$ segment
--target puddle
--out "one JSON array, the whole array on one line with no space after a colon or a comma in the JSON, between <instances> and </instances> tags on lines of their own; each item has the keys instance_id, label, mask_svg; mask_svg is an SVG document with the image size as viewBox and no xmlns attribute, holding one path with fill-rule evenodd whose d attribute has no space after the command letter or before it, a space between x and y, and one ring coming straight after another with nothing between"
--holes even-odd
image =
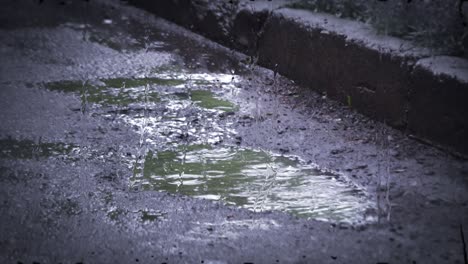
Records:
<instances>
[{"instance_id":1,"label":"puddle","mask_svg":"<svg viewBox=\"0 0 468 264\"><path fill-rule=\"evenodd\" d=\"M276 154L254 149L240 148L228 145L228 141L237 134L234 128L235 114L241 107L232 102L240 90L235 86L241 77L229 74L194 73L175 67L164 66L153 70L152 77L103 79L87 82L66 81L44 84L47 89L74 93L80 96L83 104L93 104L92 111L105 115L110 115L109 106L115 113L115 108L128 107L127 111L121 112L116 117L136 130L140 137L137 154L132 157L122 156L122 161L134 172L130 181L133 189L167 191L206 199L217 200L256 211L274 210L287 212L302 217L318 219L326 221L350 223L354 224L374 221L370 213L374 208L364 191L346 180L344 176L319 169L315 164L307 164L296 157ZM161 217L158 213L140 212L142 222L153 221ZM109 217L113 220L118 219L121 213L117 210L109 212Z\"/></svg>"},{"instance_id":2,"label":"puddle","mask_svg":"<svg viewBox=\"0 0 468 264\"><path fill-rule=\"evenodd\" d=\"M211 91L198 89L213 83L208 80L202 81L198 79L190 79L190 85L188 85L190 91L186 92L183 91L184 87L180 87L188 81L179 76L179 79L173 78L161 78L157 77L139 78L122 78L104 79L88 82L66 80L62 81L45 83L44 86L48 90L79 94L82 104L94 103L108 106L112 105L127 106L131 104L142 104L150 102L153 103L160 101L160 93L156 90L162 90L162 87L171 87L181 91L165 92L169 99L173 99L192 100L198 105L203 108L220 110L225 111L234 111L237 109L235 105L228 101L217 98L215 94ZM182 76L185 78L192 78L192 76ZM175 94L175 98L170 96Z\"/></svg>"},{"instance_id":3,"label":"puddle","mask_svg":"<svg viewBox=\"0 0 468 264\"><path fill-rule=\"evenodd\" d=\"M197 98L197 101L193 101L193 92L183 93L167 94L161 95L161 108L150 115L121 115L122 120L137 130L140 134L144 135L144 142L154 149L167 149L176 148L183 144L218 144L232 138L236 133L233 127L234 122L233 114L228 117L221 118L220 115L228 110L235 110L238 108L227 101L221 100L214 97L207 93Z\"/></svg>"},{"instance_id":4,"label":"puddle","mask_svg":"<svg viewBox=\"0 0 468 264\"><path fill-rule=\"evenodd\" d=\"M47 158L53 156L66 158L70 158L72 153L77 151L79 149L75 146L70 144L60 143L49 143L35 142L28 140L17 140L9 138L7 139L0 139L0 158L17 159L30 159Z\"/></svg>"},{"instance_id":5,"label":"puddle","mask_svg":"<svg viewBox=\"0 0 468 264\"><path fill-rule=\"evenodd\" d=\"M82 104L86 104L91 103L105 105L114 105L127 106L131 104L140 104L147 101L152 102L156 102L160 100L159 95L154 89L145 89L145 85L171 85L184 83L180 80L173 80L154 78L128 79L121 78L117 78L113 79L104 79L97 82L93 85L79 81L63 81L46 83L45 87L50 90L77 93L80 97Z\"/></svg>"},{"instance_id":6,"label":"puddle","mask_svg":"<svg viewBox=\"0 0 468 264\"><path fill-rule=\"evenodd\" d=\"M0 139L0 159L17 159L28 160L35 159L35 160L51 158L58 159L62 161L75 162L79 160L95 160L97 159L102 161L106 160L107 156L102 154L99 150L67 143L59 142L49 143L51 142L41 142L41 138L37 142L30 140L18 140L10 138Z\"/></svg>"},{"instance_id":7,"label":"puddle","mask_svg":"<svg viewBox=\"0 0 468 264\"><path fill-rule=\"evenodd\" d=\"M82 76L107 76L111 73L120 73L119 78L101 79L81 81L63 81L42 83L49 90L72 93L81 99L81 111L89 111L104 117L113 116L112 122L121 122L136 130L140 139L132 151L116 154L122 157L118 162L123 162L133 171L130 181L131 187L139 187L143 190L165 191L219 201L256 211L275 210L287 212L298 216L336 222L362 223L375 220L366 216L374 207L365 192L348 181L341 175L322 170L313 164L308 164L295 156L285 156L260 150L231 146L229 142L236 135L235 126L238 111L247 109L249 115L254 111L246 106L253 104L241 99L239 84L246 85L250 76L235 75L245 73L252 74L250 61L241 62L223 50L218 50L181 36L157 31L140 24L127 25L127 21L114 18L113 23L120 23L123 32L108 24L99 27L73 24L64 25L72 29L63 31L80 39L87 36L89 41L95 44L82 47L106 46L112 50L96 48L100 55L96 57L96 68L91 69L97 73ZM0 158L28 159L49 157L80 158L92 161L117 162L112 159L108 159L95 149L59 143L48 143L2 139L0 143ZM153 222L165 217L163 212L149 210L130 211L111 206L107 214L111 221L120 221L129 215L143 222ZM109 67L105 75L99 74L99 67L108 67L114 60L106 61L106 54L127 54L121 62L125 69ZM158 63L160 58L170 58L171 64L155 67L161 63L150 64L149 52ZM71 204L65 204L62 209L68 214L73 215L80 211ZM234 231L238 225L251 225L251 223L229 221L222 225L231 225ZM113 204L112 194L104 196L106 206ZM60 54L62 46L50 46L54 53ZM207 227L207 232L216 232L216 227ZM74 46L64 45L67 50L75 51ZM264 229L275 225L266 223ZM24 43L37 43L37 41L24 41ZM55 38L44 43L54 43ZM102 122L110 120L103 117ZM94 118L95 114L85 117Z\"/></svg>"},{"instance_id":8,"label":"puddle","mask_svg":"<svg viewBox=\"0 0 468 264\"><path fill-rule=\"evenodd\" d=\"M105 79L101 80L107 87L120 88L124 86L124 83L126 88L138 87L142 86L143 87L147 85L151 85L172 86L177 86L185 83L185 80L181 79L167 78L147 77L149 78L134 78L136 79L128 78L121 78Z\"/></svg>"},{"instance_id":9,"label":"puddle","mask_svg":"<svg viewBox=\"0 0 468 264\"><path fill-rule=\"evenodd\" d=\"M133 172L131 186L144 190L167 191L206 199L217 200L256 211L274 210L287 212L297 216L335 222L343 222L355 224L375 221L370 214L374 207L365 192L348 181L341 175L322 170L312 164L307 164L296 157L280 155L253 149L240 148L226 145L227 139L232 138L237 134L234 127L235 118L224 113L239 111L239 107L228 99L239 91L235 86L238 76L226 74L214 74L178 72L172 68L162 69L150 78L125 78L103 79L86 84L68 81L46 84L47 89L78 93L84 102L98 104L93 111L102 111L99 105L122 106L135 105L139 106L118 116L120 120L135 128L140 135L137 157L122 159ZM157 220L160 215L140 212L142 222ZM109 217L114 220L120 216L118 211L110 213Z\"/></svg>"},{"instance_id":10,"label":"puddle","mask_svg":"<svg viewBox=\"0 0 468 264\"><path fill-rule=\"evenodd\" d=\"M320 170L315 166L307 164L297 158L278 155L262 151L235 147L213 147L205 145L193 145L186 147L182 146L179 151L164 151L157 153L149 152L145 159L142 172L139 176L132 179L132 184L141 186L143 190L155 190L190 195L195 197L222 201L226 203L241 206L255 211L276 210L288 212L303 217L319 219L329 221L357 223L366 222L370 220L365 218L366 212L373 207L363 191L345 180L340 175Z\"/></svg>"},{"instance_id":11,"label":"puddle","mask_svg":"<svg viewBox=\"0 0 468 264\"><path fill-rule=\"evenodd\" d=\"M191 100L195 102L198 105L203 108L210 109L215 109L225 111L235 111L237 110L236 106L232 103L228 101L215 98L212 92L207 90L194 90L196 91L191 91Z\"/></svg>"}]
</instances>

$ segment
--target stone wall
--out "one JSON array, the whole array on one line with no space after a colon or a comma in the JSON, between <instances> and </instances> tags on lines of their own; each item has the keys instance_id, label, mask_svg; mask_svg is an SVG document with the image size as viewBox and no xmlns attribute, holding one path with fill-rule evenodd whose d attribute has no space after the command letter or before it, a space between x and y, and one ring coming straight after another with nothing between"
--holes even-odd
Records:
<instances>
[{"instance_id":1,"label":"stone wall","mask_svg":"<svg viewBox=\"0 0 468 264\"><path fill-rule=\"evenodd\" d=\"M347 104L360 112L429 142L446 147L455 152L468 154L468 62L463 59L451 58L436 71L418 64L420 60L430 57L430 52L394 38L377 35L360 23L341 19L326 15L286 9L277 4L265 2L256 2L185 0L171 0L159 1L131 0L131 4L144 8L153 13L199 33L213 40L249 55L257 57L259 65L272 69L304 86L325 94L329 97Z\"/></svg>"}]
</instances>

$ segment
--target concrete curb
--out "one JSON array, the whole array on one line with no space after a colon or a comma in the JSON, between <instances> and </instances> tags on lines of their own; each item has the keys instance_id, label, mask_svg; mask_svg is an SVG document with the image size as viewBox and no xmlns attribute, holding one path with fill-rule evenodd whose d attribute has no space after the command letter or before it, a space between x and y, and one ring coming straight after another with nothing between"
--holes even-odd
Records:
<instances>
[{"instance_id":1,"label":"concrete curb","mask_svg":"<svg viewBox=\"0 0 468 264\"><path fill-rule=\"evenodd\" d=\"M430 52L422 48L414 47L411 43L394 38L376 35L371 29L361 23L336 18L330 15L311 13L306 11L278 8L282 4L265 2L178 0L157 1L131 0L130 3L199 33L215 41L257 58L260 65L272 69L289 78L348 105L362 113L395 127L424 140L462 154L468 154L468 82L468 60L445 57L430 57Z\"/></svg>"}]
</instances>

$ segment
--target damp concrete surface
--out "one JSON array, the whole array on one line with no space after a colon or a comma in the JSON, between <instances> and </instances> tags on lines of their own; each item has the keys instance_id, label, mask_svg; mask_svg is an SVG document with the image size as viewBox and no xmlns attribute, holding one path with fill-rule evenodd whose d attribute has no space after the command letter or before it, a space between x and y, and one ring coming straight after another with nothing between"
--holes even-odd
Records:
<instances>
[{"instance_id":1,"label":"damp concrete surface","mask_svg":"<svg viewBox=\"0 0 468 264\"><path fill-rule=\"evenodd\" d=\"M253 59L225 48L146 12L113 1L6 1L0 12L0 216L0 263L463 263L462 229L468 230L467 162L414 140L404 134L356 113L351 104L341 105L256 64Z\"/></svg>"}]
</instances>

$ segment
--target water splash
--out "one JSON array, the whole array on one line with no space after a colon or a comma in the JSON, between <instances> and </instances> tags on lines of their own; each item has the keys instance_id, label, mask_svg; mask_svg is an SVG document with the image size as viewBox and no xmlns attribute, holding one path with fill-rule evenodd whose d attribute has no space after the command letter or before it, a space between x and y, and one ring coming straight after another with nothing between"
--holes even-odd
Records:
<instances>
[{"instance_id":1,"label":"water splash","mask_svg":"<svg viewBox=\"0 0 468 264\"><path fill-rule=\"evenodd\" d=\"M150 153L145 160L141 178L137 179L144 189L174 192L207 199L220 200L228 204L238 205L253 210L276 210L289 212L300 216L332 221L359 223L371 220L365 218L366 211L373 208L372 203L368 200L364 191L348 181L342 175L322 170L312 164L308 164L296 157L290 156L283 156L258 150L232 147L215 147L203 145L181 146L180 151L163 151L156 154Z\"/></svg>"},{"instance_id":2,"label":"water splash","mask_svg":"<svg viewBox=\"0 0 468 264\"><path fill-rule=\"evenodd\" d=\"M134 172L130 179L131 189L167 191L184 194L206 199L219 200L229 204L241 206L254 211L275 210L284 211L300 216L337 222L361 223L375 221L367 212L373 211L374 207L363 190L349 182L343 175L322 170L313 164L308 164L297 157L280 155L261 150L233 147L226 144L229 138L234 138L236 134L232 117L241 108L227 99L233 98L240 90L236 86L237 76L216 74L202 74L186 72L164 72L155 73L153 77L104 79L93 82L89 87L88 101L97 106L91 110L107 116L111 110L128 109L119 115L117 121L122 121L135 128L139 136L136 153L130 158L122 153L118 158ZM254 112L256 122L261 122L264 115L272 115L273 128L281 129L276 123L278 112L261 109L258 95L253 105L245 106ZM47 88L74 92L74 83L48 83Z\"/></svg>"}]
</instances>

